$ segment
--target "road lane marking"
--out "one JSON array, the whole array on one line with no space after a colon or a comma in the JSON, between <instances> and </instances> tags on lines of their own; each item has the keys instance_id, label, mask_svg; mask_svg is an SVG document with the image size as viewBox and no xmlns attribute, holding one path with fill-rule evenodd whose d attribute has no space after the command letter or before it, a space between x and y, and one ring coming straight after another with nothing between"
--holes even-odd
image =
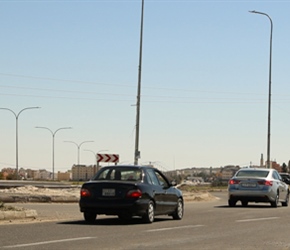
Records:
<instances>
[{"instance_id":1,"label":"road lane marking","mask_svg":"<svg viewBox=\"0 0 290 250\"><path fill-rule=\"evenodd\" d=\"M74 241L83 240L92 239L97 237L82 237L80 238L75 238L65 239L49 241L38 242L34 243L26 244L21 244L8 246L4 246L1 248L17 248L21 247L34 246L48 244L58 243Z\"/></svg>"},{"instance_id":2,"label":"road lane marking","mask_svg":"<svg viewBox=\"0 0 290 250\"><path fill-rule=\"evenodd\" d=\"M280 218L281 217L268 217L264 218L260 218L252 219L236 220L236 222L244 222L259 221L268 220L272 220Z\"/></svg>"},{"instance_id":3,"label":"road lane marking","mask_svg":"<svg viewBox=\"0 0 290 250\"><path fill-rule=\"evenodd\" d=\"M188 226L174 227L168 228L154 229L144 231L146 232L154 232L163 231L174 230L178 229L191 228L201 227L205 225L189 225Z\"/></svg>"}]
</instances>

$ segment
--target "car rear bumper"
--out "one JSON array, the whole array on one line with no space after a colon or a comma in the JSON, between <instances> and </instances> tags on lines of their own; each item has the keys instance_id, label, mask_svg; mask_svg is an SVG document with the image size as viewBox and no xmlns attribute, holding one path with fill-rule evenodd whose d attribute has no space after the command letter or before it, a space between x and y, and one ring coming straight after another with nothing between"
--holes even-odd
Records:
<instances>
[{"instance_id":1,"label":"car rear bumper","mask_svg":"<svg viewBox=\"0 0 290 250\"><path fill-rule=\"evenodd\" d=\"M143 200L138 200L130 202L121 202L123 203L117 202L114 203L110 202L92 202L84 201L80 200L79 204L81 213L82 212L87 212L99 214L112 215L129 214L133 216L136 215L142 216L141 215L145 214L148 207L148 202Z\"/></svg>"},{"instance_id":2,"label":"car rear bumper","mask_svg":"<svg viewBox=\"0 0 290 250\"><path fill-rule=\"evenodd\" d=\"M229 190L228 197L230 199L247 201L260 202L271 202L275 201L276 195L268 190L253 191L235 190Z\"/></svg>"}]
</instances>

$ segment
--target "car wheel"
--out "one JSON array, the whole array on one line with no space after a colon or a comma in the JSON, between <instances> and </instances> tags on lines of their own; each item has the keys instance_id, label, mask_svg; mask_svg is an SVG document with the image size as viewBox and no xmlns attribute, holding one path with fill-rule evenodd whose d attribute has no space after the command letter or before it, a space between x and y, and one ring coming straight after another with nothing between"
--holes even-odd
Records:
<instances>
[{"instance_id":1,"label":"car wheel","mask_svg":"<svg viewBox=\"0 0 290 250\"><path fill-rule=\"evenodd\" d=\"M271 201L271 206L276 208L277 206L278 208L279 197L279 193L277 192L275 199L272 203Z\"/></svg>"},{"instance_id":2,"label":"car wheel","mask_svg":"<svg viewBox=\"0 0 290 250\"><path fill-rule=\"evenodd\" d=\"M243 201L241 202L243 207L246 207L248 205L248 201Z\"/></svg>"},{"instance_id":3,"label":"car wheel","mask_svg":"<svg viewBox=\"0 0 290 250\"><path fill-rule=\"evenodd\" d=\"M284 202L282 202L282 206L288 206L289 200L289 191L286 196L286 198Z\"/></svg>"},{"instance_id":4,"label":"car wheel","mask_svg":"<svg viewBox=\"0 0 290 250\"><path fill-rule=\"evenodd\" d=\"M181 220L183 216L184 210L184 205L182 199L178 199L177 206L173 214L172 215L173 219L177 220Z\"/></svg>"},{"instance_id":5,"label":"car wheel","mask_svg":"<svg viewBox=\"0 0 290 250\"><path fill-rule=\"evenodd\" d=\"M147 223L152 223L154 221L155 211L154 205L153 201L149 201L148 206L148 207L145 214L142 217L143 221Z\"/></svg>"},{"instance_id":6,"label":"car wheel","mask_svg":"<svg viewBox=\"0 0 290 250\"><path fill-rule=\"evenodd\" d=\"M96 219L97 216L96 213L88 212L84 212L84 215L83 213L85 221L89 223L93 223Z\"/></svg>"},{"instance_id":7,"label":"car wheel","mask_svg":"<svg viewBox=\"0 0 290 250\"><path fill-rule=\"evenodd\" d=\"M229 199L228 202L228 204L230 207L234 207L235 206L237 201L233 199Z\"/></svg>"}]
</instances>

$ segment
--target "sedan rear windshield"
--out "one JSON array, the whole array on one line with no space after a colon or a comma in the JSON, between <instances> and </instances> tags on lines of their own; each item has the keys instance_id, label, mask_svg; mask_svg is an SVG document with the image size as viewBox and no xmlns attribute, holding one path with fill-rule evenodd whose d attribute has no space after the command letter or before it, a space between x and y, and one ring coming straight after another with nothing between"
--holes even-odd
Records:
<instances>
[{"instance_id":1,"label":"sedan rear windshield","mask_svg":"<svg viewBox=\"0 0 290 250\"><path fill-rule=\"evenodd\" d=\"M259 170L261 171L247 170L242 170L244 171L239 171L236 176L239 177L259 177L264 178L262 177L266 178L268 176L269 172L270 171L264 170L266 171L263 171Z\"/></svg>"},{"instance_id":2,"label":"sedan rear windshield","mask_svg":"<svg viewBox=\"0 0 290 250\"><path fill-rule=\"evenodd\" d=\"M142 179L142 171L139 169L125 168L121 167L117 167L115 168L110 168L102 170L95 176L94 180L102 180L121 181L141 181Z\"/></svg>"}]
</instances>

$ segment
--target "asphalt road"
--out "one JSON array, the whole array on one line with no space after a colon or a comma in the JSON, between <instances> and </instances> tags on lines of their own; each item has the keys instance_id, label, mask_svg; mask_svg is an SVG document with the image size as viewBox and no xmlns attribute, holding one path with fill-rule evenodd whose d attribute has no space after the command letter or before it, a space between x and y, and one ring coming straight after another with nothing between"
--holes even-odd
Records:
<instances>
[{"instance_id":1,"label":"asphalt road","mask_svg":"<svg viewBox=\"0 0 290 250\"><path fill-rule=\"evenodd\" d=\"M216 193L221 199L216 201L206 202L189 202L185 204L185 217L180 221L175 221L168 217L157 217L153 224L142 224L139 219L135 219L128 223L123 223L115 217L100 216L94 225L87 225L83 220L77 204L20 204L24 206L36 209L39 215L40 221L32 223L20 223L0 224L0 249L29 249L33 250L46 249L126 249L130 250L141 249L229 249L290 249L290 214L290 207L271 208L269 204L254 204L244 208L238 204L233 209L227 206L226 193Z\"/></svg>"}]
</instances>

